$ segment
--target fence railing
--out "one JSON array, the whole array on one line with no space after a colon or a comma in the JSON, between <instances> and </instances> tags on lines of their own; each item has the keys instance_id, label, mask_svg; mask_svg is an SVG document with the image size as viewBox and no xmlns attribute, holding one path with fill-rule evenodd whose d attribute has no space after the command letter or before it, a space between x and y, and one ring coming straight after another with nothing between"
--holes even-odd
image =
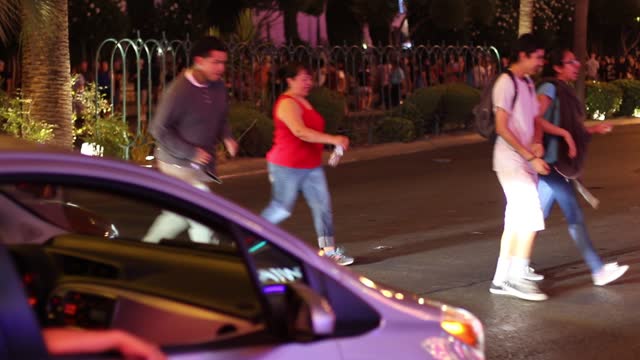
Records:
<instances>
[{"instance_id":1,"label":"fence railing","mask_svg":"<svg viewBox=\"0 0 640 360\"><path fill-rule=\"evenodd\" d=\"M269 109L277 97L287 86L280 70L285 65L293 61L302 62L310 68L316 85L326 87L344 95L347 105L346 111L365 111L375 109L387 109L398 105L405 96L420 88L451 82L463 82L478 88L483 87L492 76L500 70L500 55L496 48L489 46L417 46L409 48L390 46L376 47L354 46L312 47L308 46L276 46L266 43L250 44L228 44L228 61L225 79L232 101L246 102L262 109ZM161 39L108 39L102 42L97 51L94 63L95 79L124 121L135 124L136 136L130 147L144 135L145 122L153 116L154 107L165 86L190 63L191 42L188 37L184 40L167 40L163 35Z\"/></svg>"}]
</instances>

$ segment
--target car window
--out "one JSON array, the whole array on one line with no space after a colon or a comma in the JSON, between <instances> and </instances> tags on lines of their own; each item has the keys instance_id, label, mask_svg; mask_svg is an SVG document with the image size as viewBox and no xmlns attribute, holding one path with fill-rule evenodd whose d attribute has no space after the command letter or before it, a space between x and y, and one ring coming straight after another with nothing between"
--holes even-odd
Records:
<instances>
[{"instance_id":1,"label":"car window","mask_svg":"<svg viewBox=\"0 0 640 360\"><path fill-rule=\"evenodd\" d=\"M166 194L120 184L97 183L93 180L60 177L51 180L0 184L0 234L8 234L10 249L23 278L34 279L23 283L42 324L50 326L75 326L83 328L122 328L164 345L185 345L224 340L264 331L264 313L260 290L239 248L236 227L227 219ZM297 279L296 268L265 245L259 255L268 263L291 269L291 273L265 268L284 278ZM160 331L167 328L182 329L174 331Z\"/></svg>"},{"instance_id":2,"label":"car window","mask_svg":"<svg viewBox=\"0 0 640 360\"><path fill-rule=\"evenodd\" d=\"M209 247L212 251L236 252L235 244L229 230L222 220L219 226L215 226L215 219L206 226L188 217L140 198L127 196L116 193L75 186L33 183L1 184L0 191L24 208L36 214L45 220L74 234L81 235L101 236L106 238L146 242L153 244L188 247L195 246L201 249Z\"/></svg>"}]
</instances>

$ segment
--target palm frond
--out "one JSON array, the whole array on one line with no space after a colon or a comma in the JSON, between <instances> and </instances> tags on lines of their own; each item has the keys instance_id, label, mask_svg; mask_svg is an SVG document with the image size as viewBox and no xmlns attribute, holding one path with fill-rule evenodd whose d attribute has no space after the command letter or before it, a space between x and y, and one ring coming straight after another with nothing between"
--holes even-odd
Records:
<instances>
[{"instance_id":1,"label":"palm frond","mask_svg":"<svg viewBox=\"0 0 640 360\"><path fill-rule=\"evenodd\" d=\"M19 0L22 14L21 20L23 21L22 26L22 30L26 32L35 31L44 34L50 34L58 29L54 29L56 23L53 17L55 13L54 8L54 2L57 0Z\"/></svg>"},{"instance_id":2,"label":"palm frond","mask_svg":"<svg viewBox=\"0 0 640 360\"><path fill-rule=\"evenodd\" d=\"M18 2L17 0L0 0L0 42L6 43L10 40L10 36L16 32L19 21L19 15L20 17Z\"/></svg>"}]
</instances>

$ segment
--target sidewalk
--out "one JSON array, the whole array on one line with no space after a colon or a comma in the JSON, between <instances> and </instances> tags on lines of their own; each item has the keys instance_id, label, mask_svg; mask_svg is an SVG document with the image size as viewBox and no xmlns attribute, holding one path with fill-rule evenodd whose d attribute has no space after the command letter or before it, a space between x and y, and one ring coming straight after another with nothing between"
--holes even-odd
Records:
<instances>
[{"instance_id":1,"label":"sidewalk","mask_svg":"<svg viewBox=\"0 0 640 360\"><path fill-rule=\"evenodd\" d=\"M366 146L358 146L347 151L341 160L341 164L353 162L426 151L430 151L454 146L478 143L486 141L483 137L472 131L466 131L449 134L443 134L436 136L428 136L410 143L389 143ZM228 160L218 164L217 169L221 179L266 173L267 166L264 158L240 158ZM640 118L622 118L618 119L606 120L605 122L618 126L633 125L640 124ZM601 123L601 121L587 121L585 125L589 126ZM324 152L324 165L329 156L330 152Z\"/></svg>"}]
</instances>

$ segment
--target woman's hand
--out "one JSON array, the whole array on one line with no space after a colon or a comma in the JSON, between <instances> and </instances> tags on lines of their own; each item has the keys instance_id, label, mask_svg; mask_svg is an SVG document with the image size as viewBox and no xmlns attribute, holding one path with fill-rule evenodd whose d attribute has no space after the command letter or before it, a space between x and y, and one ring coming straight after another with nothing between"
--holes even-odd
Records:
<instances>
[{"instance_id":1,"label":"woman's hand","mask_svg":"<svg viewBox=\"0 0 640 360\"><path fill-rule=\"evenodd\" d=\"M606 123L602 123L597 125L591 126L587 128L587 131L592 134L604 134L608 133L612 131L613 127L612 125Z\"/></svg>"},{"instance_id":2,"label":"woman's hand","mask_svg":"<svg viewBox=\"0 0 640 360\"><path fill-rule=\"evenodd\" d=\"M550 171L550 167L549 166L543 159L537 157L529 161L534 170L539 174L544 175L548 175Z\"/></svg>"},{"instance_id":3,"label":"woman's hand","mask_svg":"<svg viewBox=\"0 0 640 360\"><path fill-rule=\"evenodd\" d=\"M577 156L577 150L576 145L573 138L569 132L566 132L563 136L564 139L567 144L569 149L568 152L568 156L573 159Z\"/></svg>"},{"instance_id":4,"label":"woman's hand","mask_svg":"<svg viewBox=\"0 0 640 360\"><path fill-rule=\"evenodd\" d=\"M531 151L534 155L535 156L541 158L544 156L545 152L544 146L540 143L534 143L531 147Z\"/></svg>"},{"instance_id":5,"label":"woman's hand","mask_svg":"<svg viewBox=\"0 0 640 360\"><path fill-rule=\"evenodd\" d=\"M331 143L336 146L341 146L345 151L348 149L349 145L349 138L345 136L339 135L335 135L332 142Z\"/></svg>"}]
</instances>

